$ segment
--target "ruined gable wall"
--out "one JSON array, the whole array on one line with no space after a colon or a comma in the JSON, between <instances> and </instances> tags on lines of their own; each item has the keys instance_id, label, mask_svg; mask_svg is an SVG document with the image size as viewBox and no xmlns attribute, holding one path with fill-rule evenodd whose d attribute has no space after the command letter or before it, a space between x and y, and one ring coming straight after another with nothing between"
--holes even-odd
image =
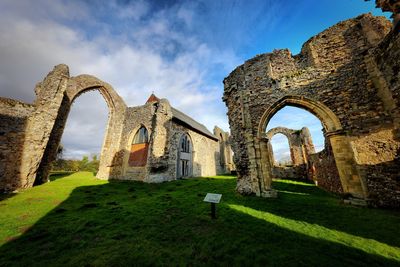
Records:
<instances>
[{"instance_id":1,"label":"ruined gable wall","mask_svg":"<svg viewBox=\"0 0 400 267\"><path fill-rule=\"evenodd\" d=\"M174 167L171 163L171 147L172 145L170 141L172 128L172 112L170 102L166 99L162 99L158 102L158 106L152 123L154 132L151 137L151 141L148 165L150 169L149 170L149 176L146 182L161 182L175 180L176 175L173 169Z\"/></svg>"},{"instance_id":2,"label":"ruined gable wall","mask_svg":"<svg viewBox=\"0 0 400 267\"><path fill-rule=\"evenodd\" d=\"M390 23L384 18L366 14L353 19L342 22L324 31L312 38L304 45L300 55L291 56L289 50L279 50L269 54L260 55L246 62L231 73L224 81L225 85L224 100L228 108L228 115L234 142L235 162L238 167L239 179L238 188L240 192L243 186L251 187L252 191L256 194L261 170L259 160L257 135L258 129L262 116L271 105L288 96L297 96L300 102L302 97L321 103L333 111L339 120L345 135L340 137L340 142L348 139L356 152L360 147L355 141L363 137L389 129L393 128L393 117L386 111L384 103L377 93L377 88L372 81L367 68L366 57L368 50L374 48L377 44L377 40L382 40L391 28ZM348 162L347 155L352 152L350 147L343 147L339 145L343 151L339 151L344 158L343 162ZM369 172L367 167L360 164L356 166L364 180L365 172ZM374 171L383 172L375 163ZM347 190L354 185L348 183ZM391 149L395 148L396 144L392 143ZM365 190L358 187L357 191ZM352 172L357 170L352 166ZM319 118L324 122L324 118Z\"/></svg>"},{"instance_id":3,"label":"ruined gable wall","mask_svg":"<svg viewBox=\"0 0 400 267\"><path fill-rule=\"evenodd\" d=\"M19 180L14 178L19 176L19 168L21 160L23 148L27 118L31 115L35 108L35 106L33 105L10 99L0 97L0 173L0 191L11 191L19 186Z\"/></svg>"},{"instance_id":4,"label":"ruined gable wall","mask_svg":"<svg viewBox=\"0 0 400 267\"><path fill-rule=\"evenodd\" d=\"M383 103L376 96L376 89L369 79L364 60L364 56L368 49L373 47L369 42L363 31L362 20L371 20L379 25L376 29L377 33L381 33L381 39L390 30L390 24L386 19L373 17L368 14L360 17L342 22L311 38L303 47L302 54L292 57L288 50L277 50L270 54L261 55L244 63L246 86L241 88L244 95L243 99L249 107L251 127L256 130L263 114L267 107L267 103L272 103L287 95L293 95L302 96L320 101L333 110L341 122L344 130L350 130L356 134L368 133L371 128L380 128L380 122L391 119L384 111ZM370 127L364 127L367 120Z\"/></svg>"}]
</instances>

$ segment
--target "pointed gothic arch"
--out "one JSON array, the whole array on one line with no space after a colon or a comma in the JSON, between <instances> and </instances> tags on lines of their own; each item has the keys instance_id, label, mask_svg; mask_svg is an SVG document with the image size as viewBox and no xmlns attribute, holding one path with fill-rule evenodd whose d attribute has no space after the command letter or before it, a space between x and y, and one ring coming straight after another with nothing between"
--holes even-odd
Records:
<instances>
[{"instance_id":1,"label":"pointed gothic arch","mask_svg":"<svg viewBox=\"0 0 400 267\"><path fill-rule=\"evenodd\" d=\"M259 159L262 177L259 183L260 191L270 190L272 180L270 150L266 136L265 130L270 119L281 109L286 106L293 106L305 109L320 119L325 131L325 138L329 138L342 186L344 192L352 194L353 196L365 199L368 194L365 183L361 178L356 167L356 163L354 157L354 151L344 131L338 118L327 106L320 102L301 96L285 96L270 106L263 114L260 121L257 134Z\"/></svg>"},{"instance_id":2,"label":"pointed gothic arch","mask_svg":"<svg viewBox=\"0 0 400 267\"><path fill-rule=\"evenodd\" d=\"M41 160L37 170L37 174L34 183L38 184L47 181L50 170L51 164L56 158L57 151L65 127L69 112L74 101L82 94L88 91L95 90L99 91L103 97L108 107L108 120L103 143L101 151L99 169L96 177L102 179L107 179L119 176L122 170L122 157L119 156L120 152L120 142L123 126L123 122L126 106L123 100L109 84L91 75L81 75L69 78L66 85L66 89L63 93L63 97L58 110L57 115Z\"/></svg>"},{"instance_id":3,"label":"pointed gothic arch","mask_svg":"<svg viewBox=\"0 0 400 267\"><path fill-rule=\"evenodd\" d=\"M148 153L149 145L149 134L147 128L143 125L141 125L136 131L130 143L130 148L129 146L130 152L128 163L129 167L142 167L146 166L147 162Z\"/></svg>"}]
</instances>

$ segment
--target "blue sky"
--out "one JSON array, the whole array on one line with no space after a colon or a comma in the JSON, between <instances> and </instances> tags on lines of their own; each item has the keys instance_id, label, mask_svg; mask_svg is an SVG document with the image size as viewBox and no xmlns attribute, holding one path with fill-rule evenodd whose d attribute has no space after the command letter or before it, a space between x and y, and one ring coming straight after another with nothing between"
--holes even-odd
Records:
<instances>
[{"instance_id":1,"label":"blue sky","mask_svg":"<svg viewBox=\"0 0 400 267\"><path fill-rule=\"evenodd\" d=\"M18 99L27 102L34 102L34 87L56 64L63 63L70 65L70 75L91 74L111 84L129 106L142 105L153 90L160 97L168 98L172 105L206 125L211 130L215 124L229 131L226 108L221 100L223 89L222 80L237 66L256 55L281 48L289 48L294 55L299 52L303 43L314 35L340 21L368 12L378 15L383 15L372 3L361 0L313 1L309 0L255 1L218 1L214 0L194 1L111 1L0 0L0 96ZM102 143L107 116L107 108L104 101L98 93L87 93L78 98L72 109L62 141L68 157L80 157L84 154L99 153Z\"/></svg>"}]
</instances>

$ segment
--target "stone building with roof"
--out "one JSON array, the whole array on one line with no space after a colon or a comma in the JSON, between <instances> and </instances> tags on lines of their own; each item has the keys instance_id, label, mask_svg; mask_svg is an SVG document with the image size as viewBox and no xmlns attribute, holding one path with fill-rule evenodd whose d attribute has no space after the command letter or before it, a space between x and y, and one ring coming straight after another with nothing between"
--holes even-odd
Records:
<instances>
[{"instance_id":1,"label":"stone building with roof","mask_svg":"<svg viewBox=\"0 0 400 267\"><path fill-rule=\"evenodd\" d=\"M167 99L160 99L152 94L144 105L135 107L128 107L122 133L122 142L126 142L126 147L123 159L123 171L122 179L137 180L148 182L160 182L195 176L210 176L231 171L233 167L228 139L230 135L218 128L214 129L215 135L209 131L206 127L182 112L172 107Z\"/></svg>"}]
</instances>

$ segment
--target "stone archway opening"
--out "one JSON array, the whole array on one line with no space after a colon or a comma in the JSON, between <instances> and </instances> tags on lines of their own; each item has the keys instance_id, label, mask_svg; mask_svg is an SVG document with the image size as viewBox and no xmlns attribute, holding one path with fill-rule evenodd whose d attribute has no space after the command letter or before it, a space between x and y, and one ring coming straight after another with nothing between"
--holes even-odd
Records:
<instances>
[{"instance_id":1,"label":"stone archway opening","mask_svg":"<svg viewBox=\"0 0 400 267\"><path fill-rule=\"evenodd\" d=\"M57 157L54 153L54 148L63 145L63 158L67 165L73 166L66 166L70 171L89 170L83 166L85 160L89 162L94 160L101 161L101 152L105 143L105 135L111 110L99 89L95 88L91 88L82 91L69 101L64 100L55 123L55 126L49 138L49 142L46 148L41 162L38 169L38 173L34 185L38 185L48 181L49 174ZM71 164L71 160L77 162ZM94 169L96 174L98 169ZM81 161L79 165L77 161Z\"/></svg>"},{"instance_id":2,"label":"stone archway opening","mask_svg":"<svg viewBox=\"0 0 400 267\"><path fill-rule=\"evenodd\" d=\"M337 171L337 182L334 186L323 182L317 184L323 187L332 187L328 190L334 191L333 187L338 187L336 191L348 193L354 197L364 199L367 194L365 185L359 176L354 157L354 153L349 141L344 132L337 116L328 108L323 104L303 97L293 96L287 96L277 101L266 110L262 116L258 129L258 138L260 141L260 163L262 167L262 178L260 184L260 192L271 191L271 181L274 176L271 161L271 150L265 130L272 117L280 110L286 106L291 106L300 108L308 111L318 118L321 122L325 138L325 146L326 154L316 157L308 157L307 175L313 179L318 179L317 175L320 175L330 167L336 167ZM317 164L321 161L321 156L326 164Z\"/></svg>"},{"instance_id":3,"label":"stone archway opening","mask_svg":"<svg viewBox=\"0 0 400 267\"><path fill-rule=\"evenodd\" d=\"M325 138L322 129L321 121L307 110L288 105L283 107L273 115L266 128L265 132L265 136L268 143L267 147L270 158L273 178L308 180L315 180L316 176L312 174L312 169L310 164L311 158L325 148ZM334 178L338 180L338 174Z\"/></svg>"},{"instance_id":4,"label":"stone archway opening","mask_svg":"<svg viewBox=\"0 0 400 267\"><path fill-rule=\"evenodd\" d=\"M97 172L101 149L104 142L105 131L109 113L109 109L102 95L96 89L84 92L75 98L71 106L61 139L60 144L63 148L62 158L55 161L52 165L57 170L64 170L73 171L72 167L76 168L79 166L79 170L91 171L95 173ZM85 159L88 161L88 166L83 166ZM80 167L76 161L81 161Z\"/></svg>"},{"instance_id":5,"label":"stone archway opening","mask_svg":"<svg viewBox=\"0 0 400 267\"><path fill-rule=\"evenodd\" d=\"M121 137L123 124L123 120L126 108L125 103L109 84L105 83L93 76L87 75L80 75L80 76L69 78L66 89L63 93L62 101L58 107L57 115L49 135L49 138L35 176L32 182L35 184L40 184L48 181L49 174L51 169L51 164L56 158L57 152L70 112L72 105L79 96L89 91L98 91L106 103L108 110L108 118L105 129L104 137L101 149L99 167L96 177L102 179L107 179L119 176L122 172L122 155L119 141ZM97 116L92 118L96 119Z\"/></svg>"}]
</instances>

